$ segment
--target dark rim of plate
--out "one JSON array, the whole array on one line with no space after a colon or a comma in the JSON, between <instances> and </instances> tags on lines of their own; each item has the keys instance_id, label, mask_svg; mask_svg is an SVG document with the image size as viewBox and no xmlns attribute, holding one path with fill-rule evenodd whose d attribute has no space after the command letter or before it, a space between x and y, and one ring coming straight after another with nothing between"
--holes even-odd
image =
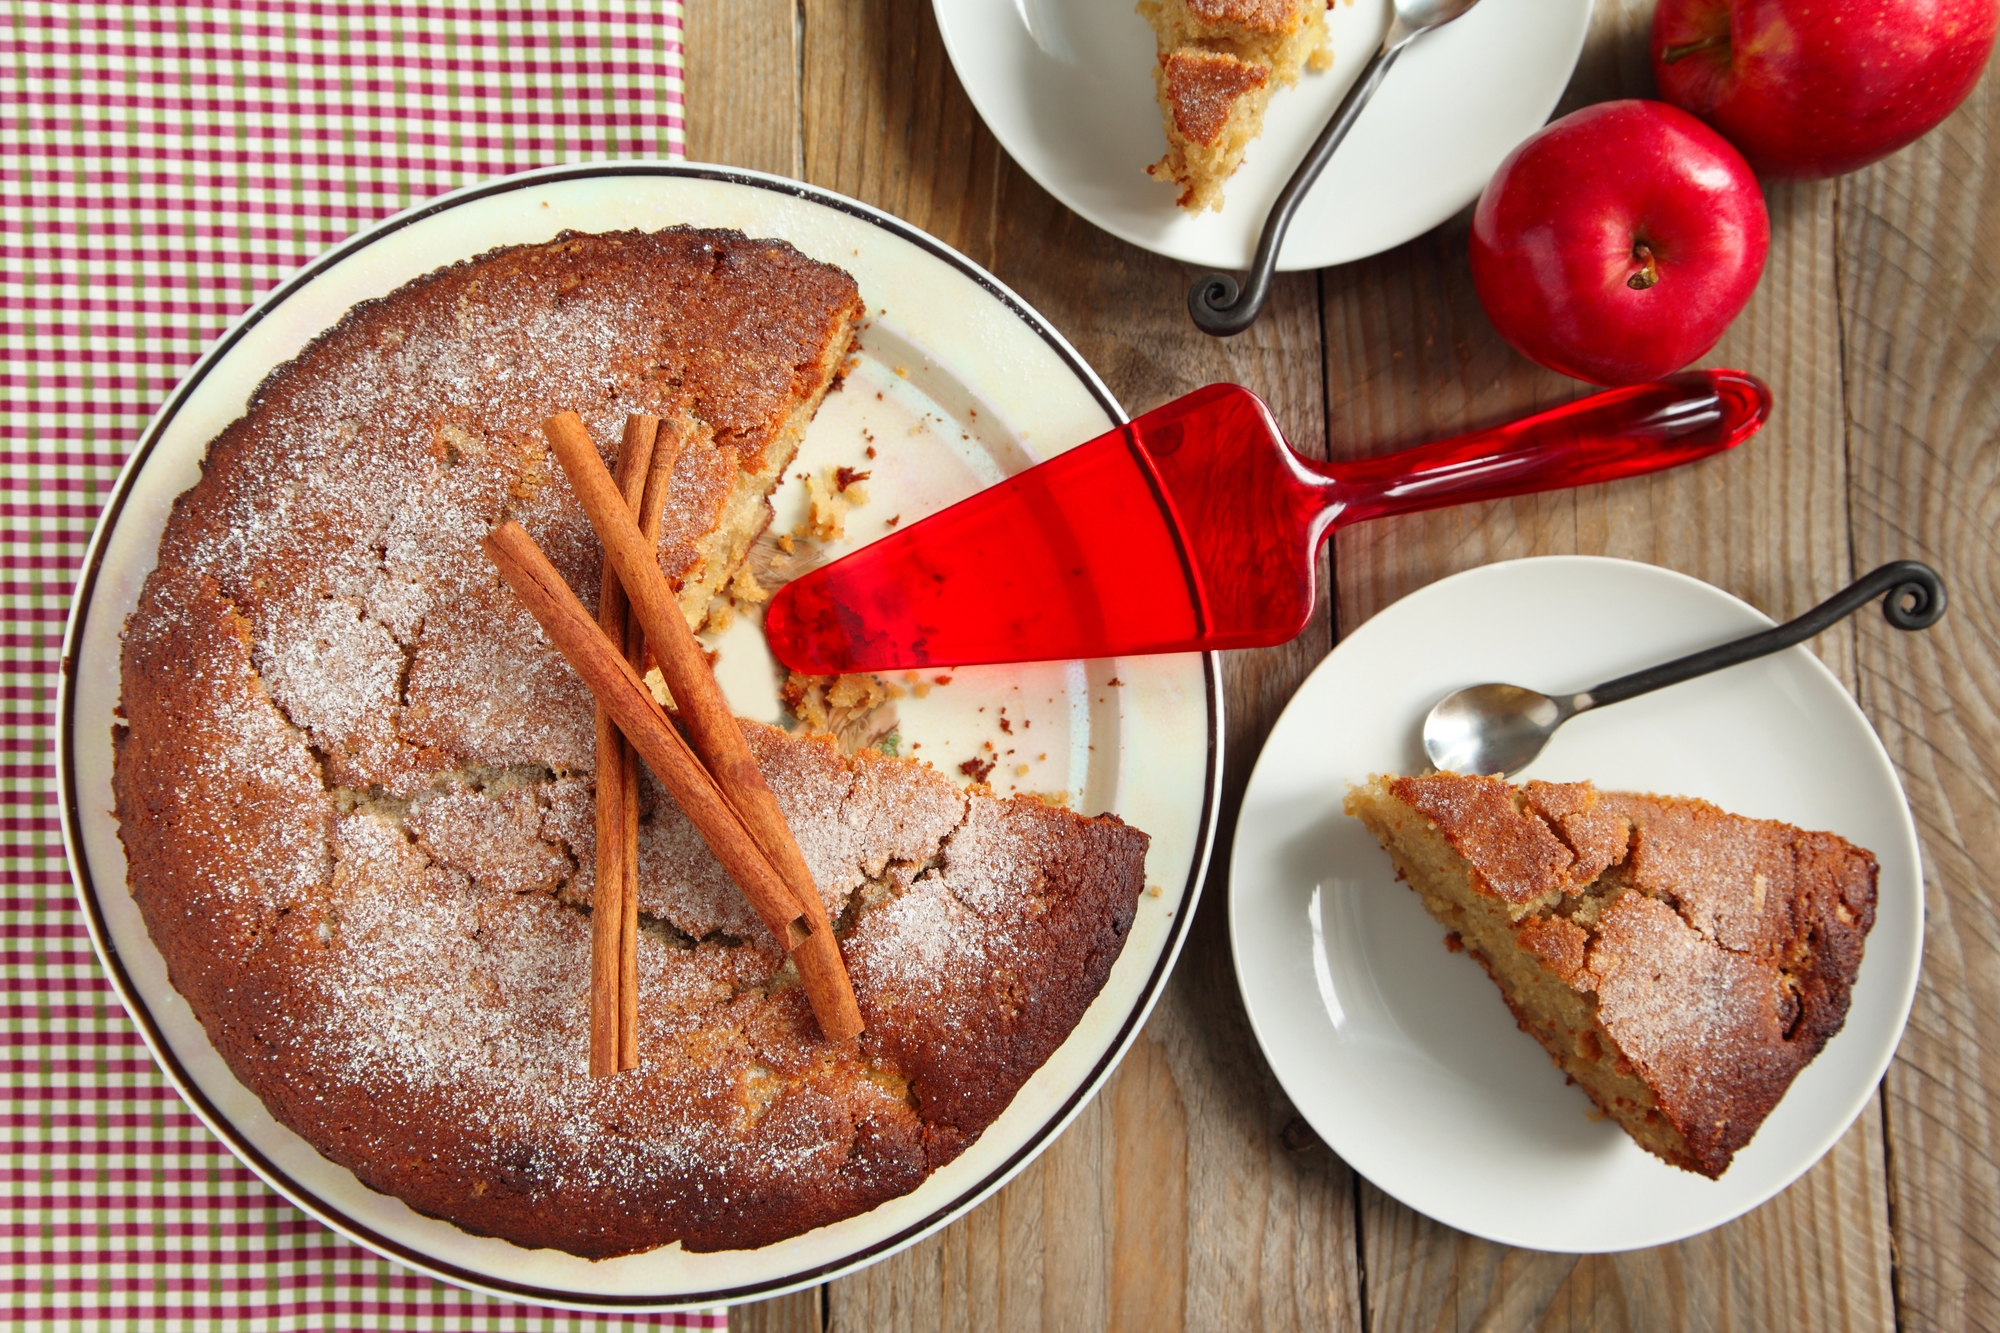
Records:
<instances>
[{"instance_id":1,"label":"dark rim of plate","mask_svg":"<svg viewBox=\"0 0 2000 1333\"><path fill-rule=\"evenodd\" d=\"M1203 679L1209 724L1202 808L1190 873L1166 946L1109 1049L1070 1097L1022 1147L955 1199L893 1235L830 1262L762 1283L702 1292L608 1295L514 1283L447 1263L374 1230L319 1197L259 1151L194 1083L139 995L109 938L82 843L74 764L76 663L108 535L115 528L136 478L175 416L204 378L257 323L310 283L376 241L461 204L555 182L602 177L658 176L712 181L784 194L853 216L920 248L972 279L1044 340L1117 424L1129 418L1089 366L1043 317L974 262L922 231L866 204L802 183L692 163L600 163L535 170L455 191L367 228L307 264L255 305L204 354L159 410L124 465L93 533L78 577L63 641L57 700L57 780L65 851L94 946L120 999L170 1082L213 1133L280 1194L336 1231L397 1262L467 1288L567 1308L627 1312L722 1305L761 1299L834 1278L901 1249L970 1211L1042 1151L1103 1083L1135 1038L1181 950L1194 916L1213 845L1221 755L1219 658L1203 654Z\"/></svg>"}]
</instances>

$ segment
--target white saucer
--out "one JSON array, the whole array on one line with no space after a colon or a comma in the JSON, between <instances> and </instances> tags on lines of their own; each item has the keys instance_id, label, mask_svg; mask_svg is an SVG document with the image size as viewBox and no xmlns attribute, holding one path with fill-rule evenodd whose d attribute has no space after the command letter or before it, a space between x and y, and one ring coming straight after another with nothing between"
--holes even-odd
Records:
<instances>
[{"instance_id":1,"label":"white saucer","mask_svg":"<svg viewBox=\"0 0 2000 1333\"><path fill-rule=\"evenodd\" d=\"M1711 1182L1653 1159L1593 1109L1513 1020L1474 960L1445 950L1441 932L1370 835L1340 809L1347 786L1373 773L1424 771L1418 728L1430 705L1454 688L1493 679L1566 692L1770 626L1769 618L1707 583L1645 564L1591 557L1554 557L1493 564L1443 580L1392 605L1338 645L1291 700L1260 756L1242 805L1231 872L1230 918L1237 973L1253 1029L1289 1097L1336 1153L1388 1194L1448 1225L1507 1244L1562 1252L1610 1252L1668 1243L1727 1222L1770 1198L1814 1165L1858 1115L1891 1059L1911 1007L1921 957L1923 900L1915 826L1891 763L1866 719L1833 674L1803 647L1581 717L1565 727L1525 777L1593 781L1603 788L1702 796L1731 811L1836 832L1880 859L1879 906L1844 1028L1803 1073L1720 1181Z\"/></svg>"},{"instance_id":2,"label":"white saucer","mask_svg":"<svg viewBox=\"0 0 2000 1333\"><path fill-rule=\"evenodd\" d=\"M1193 215L1175 206L1175 189L1143 172L1166 148L1152 79L1157 53L1152 30L1125 0L933 0L936 16L956 72L986 124L1025 171L1067 207L1119 238L1174 259L1227 269L1246 268L1268 209L1387 30L1390 0L1335 0L1327 14L1335 65L1273 95L1262 134L1229 184L1224 210ZM1279 257L1281 270L1309 269L1344 263L1386 250L1432 228L1474 200L1506 153L1545 122L1568 83L1588 26L1593 0L1485 0L1474 12L1417 42L1405 54L1301 207Z\"/></svg>"}]
</instances>

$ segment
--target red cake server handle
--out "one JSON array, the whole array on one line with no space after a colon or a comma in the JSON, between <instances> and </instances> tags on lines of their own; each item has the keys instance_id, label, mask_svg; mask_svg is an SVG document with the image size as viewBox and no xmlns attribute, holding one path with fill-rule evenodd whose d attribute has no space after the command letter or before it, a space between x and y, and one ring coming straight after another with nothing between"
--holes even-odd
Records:
<instances>
[{"instance_id":1,"label":"red cake server handle","mask_svg":"<svg viewBox=\"0 0 2000 1333\"><path fill-rule=\"evenodd\" d=\"M1263 402L1240 385L1209 385L795 581L773 598L765 626L774 654L794 670L827 673L1263 646L1284 642L1302 629L1312 610L1316 548L1332 528L1368 518L1612 480L1671 467L1735 446L1760 427L1771 406L1762 382L1735 371L1703 371L1599 394L1499 427L1370 459L1330 464L1301 459L1285 443Z\"/></svg>"}]
</instances>

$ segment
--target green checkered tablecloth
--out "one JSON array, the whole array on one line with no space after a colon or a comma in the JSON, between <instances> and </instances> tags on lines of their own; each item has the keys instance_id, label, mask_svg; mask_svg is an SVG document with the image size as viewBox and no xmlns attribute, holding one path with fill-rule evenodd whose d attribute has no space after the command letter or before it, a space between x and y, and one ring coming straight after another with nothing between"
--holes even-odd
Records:
<instances>
[{"instance_id":1,"label":"green checkered tablecloth","mask_svg":"<svg viewBox=\"0 0 2000 1333\"><path fill-rule=\"evenodd\" d=\"M600 1317L526 1307L455 1289L376 1257L310 1220L271 1192L202 1127L160 1075L97 967L71 891L54 804L52 713L60 639L82 550L122 459L173 385L234 317L308 259L374 220L457 186L532 167L588 159L679 156L682 147L681 14L678 0L567 0L531 6L268 0L185 7L11 1L0 19L6 85L0 125L0 246L4 246L4 628L4 828L5 1178L0 1310L23 1326L71 1329L596 1329L615 1325L722 1328L722 1315Z\"/></svg>"}]
</instances>

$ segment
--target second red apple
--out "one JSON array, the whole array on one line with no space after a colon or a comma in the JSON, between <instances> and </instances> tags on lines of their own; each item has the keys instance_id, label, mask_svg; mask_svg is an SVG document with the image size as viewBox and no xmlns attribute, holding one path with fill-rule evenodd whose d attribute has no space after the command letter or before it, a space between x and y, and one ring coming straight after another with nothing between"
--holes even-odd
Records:
<instances>
[{"instance_id":1,"label":"second red apple","mask_svg":"<svg viewBox=\"0 0 2000 1333\"><path fill-rule=\"evenodd\" d=\"M1662 97L1706 120L1742 151L1760 175L1819 179L1855 170L1907 144L1937 125L1966 97L1984 70L2000 17L1995 0L1717 0L1661 0L1655 14L1650 53Z\"/></svg>"},{"instance_id":2,"label":"second red apple","mask_svg":"<svg viewBox=\"0 0 2000 1333\"><path fill-rule=\"evenodd\" d=\"M1476 207L1471 238L1471 270L1481 303L1498 331L1523 354L1562 373L1609 386L1643 382L1677 371L1709 350L1746 303L1762 273L1770 239L1768 219L1758 182L1740 154L1711 129L1684 111L1659 102L1627 100L1589 106L1547 126L1518 147L1500 166Z\"/></svg>"}]
</instances>

